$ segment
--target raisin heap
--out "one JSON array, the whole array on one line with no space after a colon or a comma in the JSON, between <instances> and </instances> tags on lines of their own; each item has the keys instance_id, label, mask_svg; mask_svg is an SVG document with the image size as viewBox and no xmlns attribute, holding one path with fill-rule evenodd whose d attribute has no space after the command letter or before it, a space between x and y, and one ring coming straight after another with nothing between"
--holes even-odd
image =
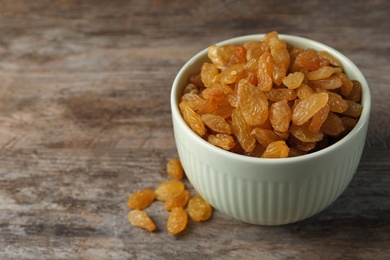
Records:
<instances>
[{"instance_id":1,"label":"raisin heap","mask_svg":"<svg viewBox=\"0 0 390 260\"><path fill-rule=\"evenodd\" d=\"M280 39L277 32L270 32L258 41L250 41L241 46L237 45L213 46L208 47L209 62L205 62L200 69L199 74L191 75L180 99L179 108L185 122L197 134L215 146L235 153L264 158L282 158L302 155L319 150L336 142L349 133L356 124L362 111L361 98L361 86L358 81L349 79L338 60L326 51L319 51L292 46Z\"/></svg>"},{"instance_id":2,"label":"raisin heap","mask_svg":"<svg viewBox=\"0 0 390 260\"><path fill-rule=\"evenodd\" d=\"M211 216L212 212L212 208L199 194L192 197L189 191L185 189L185 185L181 180L184 176L184 171L180 161L178 158L172 158L167 164L166 169L168 176L172 178L172 179L159 184L156 190L146 189L134 192L130 196L127 203L130 210L131 210L128 215L128 221L134 226L153 232L156 228L156 226L145 210L148 207L156 200L164 203L164 209L170 212L167 222L167 227L168 232L174 235L184 231L188 223L188 216L193 220L197 222L208 220Z\"/></svg>"}]
</instances>

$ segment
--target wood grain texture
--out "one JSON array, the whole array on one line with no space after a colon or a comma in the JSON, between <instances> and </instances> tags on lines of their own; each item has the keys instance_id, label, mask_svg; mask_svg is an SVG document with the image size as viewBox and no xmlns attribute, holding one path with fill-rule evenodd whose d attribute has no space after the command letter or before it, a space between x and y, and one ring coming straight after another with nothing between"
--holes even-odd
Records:
<instances>
[{"instance_id":1,"label":"wood grain texture","mask_svg":"<svg viewBox=\"0 0 390 260\"><path fill-rule=\"evenodd\" d=\"M390 109L390 59L390 4L387 0L357 1L281 1L157 1L80 1L64 0L12 1L0 0L0 259L301 259L388 259L390 255ZM341 51L359 66L369 82L372 96L372 111L365 151L356 174L348 188L334 204L312 218L293 224L275 227L254 226L234 220L215 210L210 222L202 223L190 222L187 231L177 236L170 236L165 229L167 215L161 203L155 203L147 210L159 229L152 234L130 226L127 221L127 199L131 192L144 188L153 188L166 179L165 164L172 157L177 155L170 116L169 93L175 75L187 59L209 45L236 36L273 31L306 37L323 42ZM186 179L186 186L195 193Z\"/></svg>"}]
</instances>

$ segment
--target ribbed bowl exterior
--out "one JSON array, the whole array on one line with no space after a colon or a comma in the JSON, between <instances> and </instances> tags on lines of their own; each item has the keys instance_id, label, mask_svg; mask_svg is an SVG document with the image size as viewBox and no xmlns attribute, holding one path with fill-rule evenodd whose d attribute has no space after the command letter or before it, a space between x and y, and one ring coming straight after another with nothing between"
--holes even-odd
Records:
<instances>
[{"instance_id":1,"label":"ribbed bowl exterior","mask_svg":"<svg viewBox=\"0 0 390 260\"><path fill-rule=\"evenodd\" d=\"M292 158L276 159L253 158L228 152L211 145L194 133L185 123L180 114L178 107L179 98L190 74L198 73L202 63L207 60L207 50L203 50L186 63L176 77L172 87L171 98L172 117L175 139L179 155L187 177L197 192L215 208L236 219L253 224L268 225L279 225L291 223L305 219L321 211L327 207L339 197L349 184L359 164L366 137L369 119L371 102L368 84L359 69L348 59L340 53L323 44L299 37L280 35L288 43L306 48L322 49L327 51L340 60L348 76L361 82L363 93L362 98L363 112L356 126L346 137L334 144L320 151L307 155ZM252 35L229 40L219 44L241 44L250 40L259 39L264 35Z\"/></svg>"},{"instance_id":2,"label":"ribbed bowl exterior","mask_svg":"<svg viewBox=\"0 0 390 260\"><path fill-rule=\"evenodd\" d=\"M220 167L222 163L228 166L229 162L217 161L210 155L195 144L191 144L187 138L178 134L176 137L177 149L187 176L197 192L215 208L236 219L253 224L270 225L279 225L291 223L305 219L321 211L327 207L339 197L349 184L358 166L364 145L364 138L357 142L351 141L352 150L344 151L344 156L330 156L326 158L316 158L306 164L318 166L311 171L304 164L300 167L285 165L281 168L278 164L255 168L242 165L241 170L229 171L230 167ZM268 172L277 174L276 178L269 178ZM283 178L283 175L290 175L289 178ZM334 154L343 154L342 150ZM258 175L256 180L252 175Z\"/></svg>"}]
</instances>

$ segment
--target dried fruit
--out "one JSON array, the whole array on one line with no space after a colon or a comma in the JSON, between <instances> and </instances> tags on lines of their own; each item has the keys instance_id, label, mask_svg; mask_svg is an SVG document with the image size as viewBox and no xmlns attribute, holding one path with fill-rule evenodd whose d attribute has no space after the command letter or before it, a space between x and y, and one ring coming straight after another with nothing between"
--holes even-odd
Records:
<instances>
[{"instance_id":1,"label":"dried fruit","mask_svg":"<svg viewBox=\"0 0 390 260\"><path fill-rule=\"evenodd\" d=\"M216 65L218 69L220 69L226 66L230 60L233 55L235 55L236 51L236 46L232 45L220 46L213 45L208 48L208 56L212 62L212 63Z\"/></svg>"},{"instance_id":2,"label":"dried fruit","mask_svg":"<svg viewBox=\"0 0 390 260\"><path fill-rule=\"evenodd\" d=\"M290 124L292 116L292 112L290 107L287 102L287 100L282 100L277 102L276 102L271 105L269 113L269 117L271 124L274 129L275 130L281 132L287 132L290 126Z\"/></svg>"},{"instance_id":3,"label":"dried fruit","mask_svg":"<svg viewBox=\"0 0 390 260\"><path fill-rule=\"evenodd\" d=\"M361 100L361 87L362 89L360 82L355 80L352 80L353 86L351 92L346 96L345 96L347 100L358 102Z\"/></svg>"},{"instance_id":4,"label":"dried fruit","mask_svg":"<svg viewBox=\"0 0 390 260\"><path fill-rule=\"evenodd\" d=\"M234 83L240 74L243 70L244 66L244 64L236 64L229 67L222 71L217 75L215 76L214 81L214 85L215 83L226 84L230 84Z\"/></svg>"},{"instance_id":5,"label":"dried fruit","mask_svg":"<svg viewBox=\"0 0 390 260\"><path fill-rule=\"evenodd\" d=\"M252 129L251 127L246 121L239 108L237 108L233 110L232 115L232 130L241 146L246 152L250 152L254 149L256 140L255 139L251 134Z\"/></svg>"},{"instance_id":6,"label":"dried fruit","mask_svg":"<svg viewBox=\"0 0 390 260\"><path fill-rule=\"evenodd\" d=\"M172 181L167 181L160 184L155 191L155 195L157 200L162 201L166 201L172 193L177 192L175 191L180 191L185 189L184 185L181 181L175 180L170 180Z\"/></svg>"},{"instance_id":7,"label":"dried fruit","mask_svg":"<svg viewBox=\"0 0 390 260\"><path fill-rule=\"evenodd\" d=\"M312 71L316 70L320 68L320 59L316 51L309 49L310 50L306 50L298 54L295 60L295 63L302 68L307 70Z\"/></svg>"},{"instance_id":8,"label":"dried fruit","mask_svg":"<svg viewBox=\"0 0 390 260\"><path fill-rule=\"evenodd\" d=\"M212 114L204 114L200 116L207 127L208 127L215 132L220 133L226 134L230 134L232 133L230 125L229 125L223 117L218 115Z\"/></svg>"},{"instance_id":9,"label":"dried fruit","mask_svg":"<svg viewBox=\"0 0 390 260\"><path fill-rule=\"evenodd\" d=\"M246 61L246 54L247 50L246 49L244 46L235 46L235 48L236 50L234 55L230 57L229 64L234 64L245 63Z\"/></svg>"},{"instance_id":10,"label":"dried fruit","mask_svg":"<svg viewBox=\"0 0 390 260\"><path fill-rule=\"evenodd\" d=\"M198 94L199 92L199 91L198 87L194 84L192 83L188 83L186 87L184 88L183 93L184 94L190 93L193 94Z\"/></svg>"},{"instance_id":11,"label":"dried fruit","mask_svg":"<svg viewBox=\"0 0 390 260\"><path fill-rule=\"evenodd\" d=\"M327 104L313 115L313 116L308 127L309 130L314 133L317 133L320 129L322 125L328 116L328 114L330 110L329 105Z\"/></svg>"},{"instance_id":12,"label":"dried fruit","mask_svg":"<svg viewBox=\"0 0 390 260\"><path fill-rule=\"evenodd\" d=\"M259 90L263 91L267 91L271 90L273 84L272 79L274 63L270 52L264 52L259 58L257 75L257 79Z\"/></svg>"},{"instance_id":13,"label":"dried fruit","mask_svg":"<svg viewBox=\"0 0 390 260\"><path fill-rule=\"evenodd\" d=\"M320 51L316 54L318 54L318 56L321 60L325 60L329 62L332 65L336 67L341 67L341 63L333 56L327 52L325 51Z\"/></svg>"},{"instance_id":14,"label":"dried fruit","mask_svg":"<svg viewBox=\"0 0 390 260\"><path fill-rule=\"evenodd\" d=\"M184 101L179 104L180 110L185 121L191 128L194 132L200 136L203 136L206 132L206 130L200 115L194 112L196 111L192 110L189 103L185 101Z\"/></svg>"},{"instance_id":15,"label":"dried fruit","mask_svg":"<svg viewBox=\"0 0 390 260\"><path fill-rule=\"evenodd\" d=\"M206 100L202 105L196 112L198 115L214 113L217 111L218 107L218 100L214 98L209 98L211 99L206 99ZM204 133L201 131L206 131L206 129L203 129L204 126L203 123L201 125L197 126L196 124L198 124L198 118L194 118L194 120L190 121L189 119L190 122L195 121L193 122L194 126L193 127L199 131L199 134ZM190 111L189 113L190 117L192 115ZM185 119L183 112L182 111L183 117Z\"/></svg>"},{"instance_id":16,"label":"dried fruit","mask_svg":"<svg viewBox=\"0 0 390 260\"><path fill-rule=\"evenodd\" d=\"M264 147L267 147L270 143L278 141L282 139L279 135L275 134L272 130L260 128L256 128L252 130L252 134L258 142L259 143Z\"/></svg>"},{"instance_id":17,"label":"dried fruit","mask_svg":"<svg viewBox=\"0 0 390 260\"><path fill-rule=\"evenodd\" d=\"M202 67L201 68L201 78L203 83L205 87L211 87L213 84L214 77L218 75L218 68L212 63L204 63Z\"/></svg>"},{"instance_id":18,"label":"dried fruit","mask_svg":"<svg viewBox=\"0 0 390 260\"><path fill-rule=\"evenodd\" d=\"M235 146L235 142L232 136L227 134L221 134L219 133L215 135L209 135L207 139L209 143L210 143L225 150L229 150L233 148Z\"/></svg>"},{"instance_id":19,"label":"dried fruit","mask_svg":"<svg viewBox=\"0 0 390 260\"><path fill-rule=\"evenodd\" d=\"M139 210L133 210L129 212L128 217L128 221L134 226L145 229L150 232L154 231L156 228L155 224L154 223L150 218L145 211Z\"/></svg>"},{"instance_id":20,"label":"dried fruit","mask_svg":"<svg viewBox=\"0 0 390 260\"><path fill-rule=\"evenodd\" d=\"M242 114L246 121L250 125L260 125L265 122L268 116L268 102L266 97L264 93L260 91L250 83L246 80L240 80L237 91L239 102L238 106Z\"/></svg>"},{"instance_id":21,"label":"dried fruit","mask_svg":"<svg viewBox=\"0 0 390 260\"><path fill-rule=\"evenodd\" d=\"M186 211L182 208L180 207L176 207L172 209L170 214L168 218L167 227L168 232L172 234L177 234L181 232L186 228L188 220L188 216Z\"/></svg>"},{"instance_id":22,"label":"dried fruit","mask_svg":"<svg viewBox=\"0 0 390 260\"><path fill-rule=\"evenodd\" d=\"M341 73L337 73L337 76L340 77L341 81L342 81L342 85L340 89L343 96L348 96L351 92L353 88L353 83L345 74L340 72Z\"/></svg>"},{"instance_id":23,"label":"dried fruit","mask_svg":"<svg viewBox=\"0 0 390 260\"><path fill-rule=\"evenodd\" d=\"M155 197L154 191L150 189L145 189L132 193L130 196L128 200L128 207L131 209L136 209L141 210L146 208L154 201Z\"/></svg>"},{"instance_id":24,"label":"dried fruit","mask_svg":"<svg viewBox=\"0 0 390 260\"><path fill-rule=\"evenodd\" d=\"M285 42L279 39L277 32L273 31L265 35L264 40L270 47L271 55L274 62L273 64L272 77L273 82L278 86L282 83L283 78L285 78L288 68L290 64L290 56Z\"/></svg>"},{"instance_id":25,"label":"dried fruit","mask_svg":"<svg viewBox=\"0 0 390 260\"><path fill-rule=\"evenodd\" d=\"M184 175L184 171L181 163L179 159L180 158L173 158L167 163L166 168L167 174L172 178L177 180L181 180L182 179Z\"/></svg>"},{"instance_id":26,"label":"dried fruit","mask_svg":"<svg viewBox=\"0 0 390 260\"><path fill-rule=\"evenodd\" d=\"M287 75L282 81L285 86L290 89L295 89L299 87L303 81L305 76L302 72L295 72Z\"/></svg>"},{"instance_id":27,"label":"dried fruit","mask_svg":"<svg viewBox=\"0 0 390 260\"><path fill-rule=\"evenodd\" d=\"M316 70L308 72L306 76L308 80L318 80L327 78L331 76L334 72L334 68L329 66L324 66L319 68Z\"/></svg>"},{"instance_id":28,"label":"dried fruit","mask_svg":"<svg viewBox=\"0 0 390 260\"><path fill-rule=\"evenodd\" d=\"M194 93L193 93L189 92L191 93L186 93L182 96L181 101L187 101L191 109L195 111L201 107L205 101L202 97Z\"/></svg>"},{"instance_id":29,"label":"dried fruit","mask_svg":"<svg viewBox=\"0 0 390 260\"><path fill-rule=\"evenodd\" d=\"M200 89L205 87L202 81L200 73L195 75L191 75L189 78L189 83L195 85L199 93L199 89ZM195 89L194 91L192 86L190 86L190 87L187 85L185 90L187 89L188 91L188 86L191 92L195 92ZM188 92L184 91L183 93L187 93Z\"/></svg>"},{"instance_id":30,"label":"dried fruit","mask_svg":"<svg viewBox=\"0 0 390 260\"><path fill-rule=\"evenodd\" d=\"M189 200L187 208L188 213L191 219L198 222L205 221L209 219L212 213L212 207L199 195L195 195Z\"/></svg>"},{"instance_id":31,"label":"dried fruit","mask_svg":"<svg viewBox=\"0 0 390 260\"><path fill-rule=\"evenodd\" d=\"M305 98L298 103L295 107L292 114L292 122L296 125L301 125L305 123L316 113L327 104L328 100L328 94L324 92L321 93L313 94Z\"/></svg>"},{"instance_id":32,"label":"dried fruit","mask_svg":"<svg viewBox=\"0 0 390 260\"><path fill-rule=\"evenodd\" d=\"M299 140L303 142L318 142L322 140L324 135L323 134L321 131L314 132L310 131L306 125L296 126L298 125L292 125L290 129L290 133Z\"/></svg>"},{"instance_id":33,"label":"dried fruit","mask_svg":"<svg viewBox=\"0 0 390 260\"><path fill-rule=\"evenodd\" d=\"M297 94L294 89L280 88L273 88L269 91L263 93L266 95L267 99L273 102L277 102L284 99L289 101L294 100L297 98Z\"/></svg>"},{"instance_id":34,"label":"dried fruit","mask_svg":"<svg viewBox=\"0 0 390 260\"><path fill-rule=\"evenodd\" d=\"M335 93L328 91L327 92L329 96L328 104L330 109L330 111L340 113L344 112L348 107L348 105L347 101L342 98L341 96Z\"/></svg>"},{"instance_id":35,"label":"dried fruit","mask_svg":"<svg viewBox=\"0 0 390 260\"><path fill-rule=\"evenodd\" d=\"M292 134L288 136L287 142L288 144L291 149L295 149L299 151L301 151L305 153L310 151L314 149L316 147L316 143L314 142L303 142L299 140L293 135Z\"/></svg>"},{"instance_id":36,"label":"dried fruit","mask_svg":"<svg viewBox=\"0 0 390 260\"><path fill-rule=\"evenodd\" d=\"M315 92L311 87L306 84L301 84L300 87L297 88L297 95L301 100L315 93Z\"/></svg>"},{"instance_id":37,"label":"dried fruit","mask_svg":"<svg viewBox=\"0 0 390 260\"><path fill-rule=\"evenodd\" d=\"M325 51L319 51L312 49L304 49L298 46L292 46L280 39L277 32L270 32L258 41L249 41L242 45L210 46L208 50L209 62L204 63L200 69L200 73L190 76L189 81L184 90L180 105L180 110L185 121L193 131L213 145L232 152L257 157L266 156L277 157L286 155L285 143L289 147L288 156L295 156L322 149L340 139L354 127L364 108L360 104L362 88L358 81L349 79L337 58ZM343 126L341 117L346 118ZM276 142L284 140L284 144Z\"/></svg>"},{"instance_id":38,"label":"dried fruit","mask_svg":"<svg viewBox=\"0 0 390 260\"><path fill-rule=\"evenodd\" d=\"M288 146L286 145L285 141L277 141L269 144L264 152L261 157L264 158L284 158L288 157L289 151L290 150Z\"/></svg>"},{"instance_id":39,"label":"dried fruit","mask_svg":"<svg viewBox=\"0 0 390 260\"><path fill-rule=\"evenodd\" d=\"M215 84L210 87L203 90L201 94L204 99L214 99L218 101L219 101L223 100L226 96L227 95L233 92L233 91L228 85L224 84Z\"/></svg>"},{"instance_id":40,"label":"dried fruit","mask_svg":"<svg viewBox=\"0 0 390 260\"><path fill-rule=\"evenodd\" d=\"M357 123L357 119L345 116L344 116L342 117L341 118L341 119L343 123L345 130L345 134L349 133L355 126Z\"/></svg>"},{"instance_id":41,"label":"dried fruit","mask_svg":"<svg viewBox=\"0 0 390 260\"><path fill-rule=\"evenodd\" d=\"M331 76L330 77L323 79L310 81L310 86L314 88L315 89L320 88L318 89L327 90L336 89L341 87L343 83L342 82L339 76Z\"/></svg>"},{"instance_id":42,"label":"dried fruit","mask_svg":"<svg viewBox=\"0 0 390 260\"><path fill-rule=\"evenodd\" d=\"M350 100L346 100L346 101L348 105L347 109L343 112L341 113L346 116L350 116L356 118L358 118L359 117L361 113L363 108L362 105L356 102Z\"/></svg>"},{"instance_id":43,"label":"dried fruit","mask_svg":"<svg viewBox=\"0 0 390 260\"><path fill-rule=\"evenodd\" d=\"M249 41L244 44L244 46L246 49L246 58L248 62L251 60L258 60L261 55L269 49L269 48L268 44L263 41Z\"/></svg>"},{"instance_id":44,"label":"dried fruit","mask_svg":"<svg viewBox=\"0 0 390 260\"><path fill-rule=\"evenodd\" d=\"M335 114L331 112L330 112L327 118L321 127L321 131L325 134L332 136L337 136L342 133L345 129L343 122L340 117Z\"/></svg>"},{"instance_id":45,"label":"dried fruit","mask_svg":"<svg viewBox=\"0 0 390 260\"><path fill-rule=\"evenodd\" d=\"M169 233L173 234L177 234L185 230L188 222L188 215L185 209L191 199L191 205L188 206L188 210L193 216L195 221L206 221L210 216L213 208L198 195L197 194L193 200L189 191L184 189L184 184L177 180L162 182L155 191L147 189L132 193L128 201L129 208L133 210L128 213L128 221L134 226L147 230L151 232L155 230L156 226L146 212L140 209L149 206L156 196L157 200L165 201L164 205L164 209L171 212L168 218L166 227ZM167 169L168 175L173 169L173 172L177 172L177 167L181 167L181 164L178 158L172 158L167 164Z\"/></svg>"},{"instance_id":46,"label":"dried fruit","mask_svg":"<svg viewBox=\"0 0 390 260\"><path fill-rule=\"evenodd\" d=\"M180 207L184 208L187 204L191 196L190 192L187 190L181 190L171 193L170 195L167 199L164 204L164 209L168 211L170 211L174 208L176 207Z\"/></svg>"}]
</instances>

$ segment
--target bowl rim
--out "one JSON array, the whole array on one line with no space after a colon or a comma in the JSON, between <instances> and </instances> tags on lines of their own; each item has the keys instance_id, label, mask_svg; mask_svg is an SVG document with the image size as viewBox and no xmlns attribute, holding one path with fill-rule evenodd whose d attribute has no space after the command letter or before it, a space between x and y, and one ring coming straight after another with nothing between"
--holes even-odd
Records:
<instances>
[{"instance_id":1,"label":"bowl rim","mask_svg":"<svg viewBox=\"0 0 390 260\"><path fill-rule=\"evenodd\" d=\"M371 106L371 93L366 79L360 70L347 56L327 45L320 42L299 36L283 34L279 34L279 38L295 46L299 46L298 42L305 43L302 45L308 45L317 50L325 50L338 59L342 65L344 71L346 66L358 78L362 86L362 95L361 102L363 109L360 117L354 128L344 137L335 143L318 151L294 157L280 158L267 158L253 157L234 153L215 146L211 144L195 133L185 122L179 110L179 101L178 103L179 92L186 86L179 86L179 83L188 70L200 59L204 60L208 60L207 53L208 47L200 51L190 58L181 68L174 79L171 90L170 97L172 120L179 124L180 127L185 129L191 137L198 141L204 148L209 149L218 154L232 160L239 160L249 163L276 164L295 163L317 158L331 152L338 147L342 146L357 134L369 121ZM267 34L252 34L231 38L214 44L220 46L228 44L242 44L250 40L260 40Z\"/></svg>"}]
</instances>

